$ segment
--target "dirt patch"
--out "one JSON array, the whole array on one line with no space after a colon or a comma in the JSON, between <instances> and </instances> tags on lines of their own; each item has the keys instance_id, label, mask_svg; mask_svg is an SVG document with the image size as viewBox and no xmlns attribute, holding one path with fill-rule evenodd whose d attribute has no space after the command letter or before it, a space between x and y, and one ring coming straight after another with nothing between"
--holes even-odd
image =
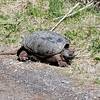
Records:
<instances>
[{"instance_id":1,"label":"dirt patch","mask_svg":"<svg viewBox=\"0 0 100 100\"><path fill-rule=\"evenodd\" d=\"M13 56L2 56L4 55L0 56L0 94L1 100L9 100L13 99L18 100L66 100L66 98L69 100L99 100L100 98L100 88L98 88L94 85L87 85L83 87L82 85L78 84L78 81L73 79L69 77L64 73L63 72L67 71L71 68L62 68L54 66L50 66L50 65L37 62L30 62L32 61L25 62L21 62L17 61L17 57L15 55Z\"/></svg>"}]
</instances>

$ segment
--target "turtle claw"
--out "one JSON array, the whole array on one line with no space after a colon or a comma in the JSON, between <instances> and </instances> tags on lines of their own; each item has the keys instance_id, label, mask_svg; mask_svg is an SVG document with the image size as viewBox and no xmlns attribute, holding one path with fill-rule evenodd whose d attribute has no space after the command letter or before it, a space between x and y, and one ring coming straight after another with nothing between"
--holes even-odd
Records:
<instances>
[{"instance_id":1,"label":"turtle claw","mask_svg":"<svg viewBox=\"0 0 100 100\"><path fill-rule=\"evenodd\" d=\"M58 64L60 67L68 67L68 64L64 61L59 61Z\"/></svg>"}]
</instances>

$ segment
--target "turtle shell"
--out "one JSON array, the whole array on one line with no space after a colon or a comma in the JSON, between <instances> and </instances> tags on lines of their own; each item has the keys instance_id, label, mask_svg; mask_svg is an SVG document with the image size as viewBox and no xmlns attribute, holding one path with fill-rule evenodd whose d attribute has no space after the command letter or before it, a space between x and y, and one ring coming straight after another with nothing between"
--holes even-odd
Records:
<instances>
[{"instance_id":1,"label":"turtle shell","mask_svg":"<svg viewBox=\"0 0 100 100\"><path fill-rule=\"evenodd\" d=\"M33 53L41 57L42 55L42 57L46 57L51 55L51 56L59 53L63 50L66 44L70 45L68 44L70 43L69 39L66 38L59 34L55 32L47 31L37 31L39 32L34 32L31 34L25 37L22 42L22 45L27 49Z\"/></svg>"}]
</instances>

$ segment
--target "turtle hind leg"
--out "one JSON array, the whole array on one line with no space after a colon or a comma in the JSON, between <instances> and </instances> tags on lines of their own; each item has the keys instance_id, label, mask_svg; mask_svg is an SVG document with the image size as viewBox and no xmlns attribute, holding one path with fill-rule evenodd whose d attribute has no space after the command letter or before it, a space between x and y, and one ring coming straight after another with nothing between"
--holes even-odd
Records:
<instances>
[{"instance_id":1,"label":"turtle hind leg","mask_svg":"<svg viewBox=\"0 0 100 100\"><path fill-rule=\"evenodd\" d=\"M22 46L18 49L17 54L19 62L20 61L26 62L25 61L29 60L29 55L31 55L31 54L27 49L26 50L24 46Z\"/></svg>"},{"instance_id":2,"label":"turtle hind leg","mask_svg":"<svg viewBox=\"0 0 100 100\"><path fill-rule=\"evenodd\" d=\"M26 51L22 50L18 56L18 60L21 61L25 62L26 61L28 60L28 55Z\"/></svg>"}]
</instances>

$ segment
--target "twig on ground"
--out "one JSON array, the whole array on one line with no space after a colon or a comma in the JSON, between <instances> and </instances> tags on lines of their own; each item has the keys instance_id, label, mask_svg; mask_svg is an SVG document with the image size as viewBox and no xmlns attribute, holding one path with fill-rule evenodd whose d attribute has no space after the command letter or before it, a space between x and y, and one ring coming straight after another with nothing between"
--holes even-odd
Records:
<instances>
[{"instance_id":1,"label":"twig on ground","mask_svg":"<svg viewBox=\"0 0 100 100\"><path fill-rule=\"evenodd\" d=\"M77 3L72 9L71 8L67 14L65 14L65 16L54 26L56 27L54 27L49 31L53 31L64 19L75 9L78 5L79 7L79 3Z\"/></svg>"},{"instance_id":2,"label":"twig on ground","mask_svg":"<svg viewBox=\"0 0 100 100\"><path fill-rule=\"evenodd\" d=\"M64 15L63 17L53 28L49 31L53 31L65 18L70 17L74 15L87 8L91 6L92 4L93 6L93 2L86 5L86 6L80 9L79 10L72 13L71 12L80 4L76 4L66 15L65 13L65 17Z\"/></svg>"}]
</instances>

